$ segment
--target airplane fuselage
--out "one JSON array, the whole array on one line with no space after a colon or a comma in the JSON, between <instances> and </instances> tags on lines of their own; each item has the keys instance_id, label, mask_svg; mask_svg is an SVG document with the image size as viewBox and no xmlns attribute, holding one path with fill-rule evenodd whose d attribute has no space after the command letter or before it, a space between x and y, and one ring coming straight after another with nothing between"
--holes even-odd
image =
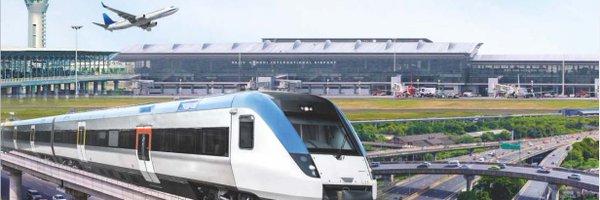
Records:
<instances>
[{"instance_id":1,"label":"airplane fuselage","mask_svg":"<svg viewBox=\"0 0 600 200\"><path fill-rule=\"evenodd\" d=\"M114 30L124 29L136 26L142 26L151 23L155 20L164 17L174 14L178 9L172 6L171 7L165 8L152 12L147 13L136 17L136 19L133 23L127 19L121 20L107 26L106 29L111 31ZM152 25L155 26L156 24Z\"/></svg>"}]
</instances>

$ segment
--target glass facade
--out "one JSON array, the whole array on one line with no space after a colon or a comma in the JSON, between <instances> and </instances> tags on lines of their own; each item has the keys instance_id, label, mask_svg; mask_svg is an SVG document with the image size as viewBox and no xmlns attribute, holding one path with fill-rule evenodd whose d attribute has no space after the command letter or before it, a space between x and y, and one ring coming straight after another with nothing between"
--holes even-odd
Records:
<instances>
[{"instance_id":1,"label":"glass facade","mask_svg":"<svg viewBox=\"0 0 600 200\"><path fill-rule=\"evenodd\" d=\"M124 50L115 59L122 62L132 62L142 79L155 81L154 88L160 87L160 91L154 90L155 94L164 93L166 89L179 94L182 90L190 90L193 95L196 88L204 88L206 94L212 93L216 83L222 92L244 89L246 83L266 78L279 83L277 90L304 92L315 94L340 95L370 95L375 90L392 92L392 78L401 75L401 82L419 87L435 88L454 93L471 92L482 95L487 95L489 78L498 78L499 84L517 84L541 87L535 91L562 92L564 71L564 89L566 94L572 94L576 91L596 91L594 85L598 78L598 58L591 56L564 56L558 57L551 55L476 55L482 43L448 43L419 39L405 41L378 39L345 39L332 40L320 39L264 39L263 42L252 43L188 44L158 45L138 45ZM293 90L281 82L297 84L300 90ZM366 93L356 91L366 89Z\"/></svg>"},{"instance_id":2,"label":"glass facade","mask_svg":"<svg viewBox=\"0 0 600 200\"><path fill-rule=\"evenodd\" d=\"M469 66L469 56L461 55L438 57L433 56L415 57L408 57L400 55L374 55L370 56L358 55L329 56L325 55L246 55L242 54L214 57L203 56L176 58L177 55L149 56L135 62L136 72L141 73L143 78L163 82L175 82L179 81L188 82L247 82L257 77L273 77L306 82L389 82L391 77L401 73L406 77L412 76L414 80L418 79L422 82L429 82L464 83L468 80L466 76L466 70Z\"/></svg>"},{"instance_id":3,"label":"glass facade","mask_svg":"<svg viewBox=\"0 0 600 200\"><path fill-rule=\"evenodd\" d=\"M2 51L1 64L1 78L4 79L31 78L44 77L71 76L75 75L75 51ZM92 52L80 51L78 54L78 75L92 75L105 74L109 73L109 64L114 52Z\"/></svg>"}]
</instances>

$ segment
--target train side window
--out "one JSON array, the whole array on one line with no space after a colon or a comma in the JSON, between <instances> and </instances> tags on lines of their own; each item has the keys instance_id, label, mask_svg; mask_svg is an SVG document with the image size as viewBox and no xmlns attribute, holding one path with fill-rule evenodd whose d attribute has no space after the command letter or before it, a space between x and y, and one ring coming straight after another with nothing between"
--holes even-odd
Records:
<instances>
[{"instance_id":1,"label":"train side window","mask_svg":"<svg viewBox=\"0 0 600 200\"><path fill-rule=\"evenodd\" d=\"M13 128L14 127L2 127L3 131L2 129L2 139L5 140L12 140L12 136L11 132Z\"/></svg>"},{"instance_id":2,"label":"train side window","mask_svg":"<svg viewBox=\"0 0 600 200\"><path fill-rule=\"evenodd\" d=\"M22 126L18 126L17 135L17 140L26 141L30 141L30 127Z\"/></svg>"},{"instance_id":3,"label":"train side window","mask_svg":"<svg viewBox=\"0 0 600 200\"><path fill-rule=\"evenodd\" d=\"M107 146L108 142L107 133L106 131L97 131L96 134L96 138L95 142L96 146Z\"/></svg>"},{"instance_id":4,"label":"train side window","mask_svg":"<svg viewBox=\"0 0 600 200\"><path fill-rule=\"evenodd\" d=\"M119 141L119 132L117 131L109 131L108 138L108 146L114 147L118 147Z\"/></svg>"},{"instance_id":5,"label":"train side window","mask_svg":"<svg viewBox=\"0 0 600 200\"><path fill-rule=\"evenodd\" d=\"M203 128L202 131L202 140L203 144L202 151L200 154L209 155L219 156L223 156L227 157L229 148L229 133L228 135L229 129L227 128Z\"/></svg>"},{"instance_id":6,"label":"train side window","mask_svg":"<svg viewBox=\"0 0 600 200\"><path fill-rule=\"evenodd\" d=\"M242 149L253 149L254 143L254 117L250 115L244 115L239 117L239 147Z\"/></svg>"}]
</instances>

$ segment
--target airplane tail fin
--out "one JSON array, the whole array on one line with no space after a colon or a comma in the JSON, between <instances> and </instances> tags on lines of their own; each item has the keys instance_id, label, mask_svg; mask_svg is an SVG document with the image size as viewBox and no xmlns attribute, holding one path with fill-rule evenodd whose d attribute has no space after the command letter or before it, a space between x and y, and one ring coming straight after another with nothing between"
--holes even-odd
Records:
<instances>
[{"instance_id":1,"label":"airplane tail fin","mask_svg":"<svg viewBox=\"0 0 600 200\"><path fill-rule=\"evenodd\" d=\"M91 22L96 25L97 25L106 29L108 26L107 25L95 22Z\"/></svg>"},{"instance_id":2,"label":"airplane tail fin","mask_svg":"<svg viewBox=\"0 0 600 200\"><path fill-rule=\"evenodd\" d=\"M111 24L116 23L105 13L103 13L104 24L105 26L109 26Z\"/></svg>"}]
</instances>

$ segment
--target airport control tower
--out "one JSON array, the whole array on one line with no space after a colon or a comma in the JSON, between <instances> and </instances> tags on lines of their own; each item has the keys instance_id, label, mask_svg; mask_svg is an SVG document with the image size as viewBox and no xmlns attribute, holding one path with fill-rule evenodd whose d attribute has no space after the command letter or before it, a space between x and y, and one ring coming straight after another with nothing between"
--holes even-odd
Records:
<instances>
[{"instance_id":1,"label":"airport control tower","mask_svg":"<svg viewBox=\"0 0 600 200\"><path fill-rule=\"evenodd\" d=\"M49 4L48 3L49 0L25 0L25 3L29 12L28 35L28 48L44 48L46 45L46 12Z\"/></svg>"}]
</instances>

